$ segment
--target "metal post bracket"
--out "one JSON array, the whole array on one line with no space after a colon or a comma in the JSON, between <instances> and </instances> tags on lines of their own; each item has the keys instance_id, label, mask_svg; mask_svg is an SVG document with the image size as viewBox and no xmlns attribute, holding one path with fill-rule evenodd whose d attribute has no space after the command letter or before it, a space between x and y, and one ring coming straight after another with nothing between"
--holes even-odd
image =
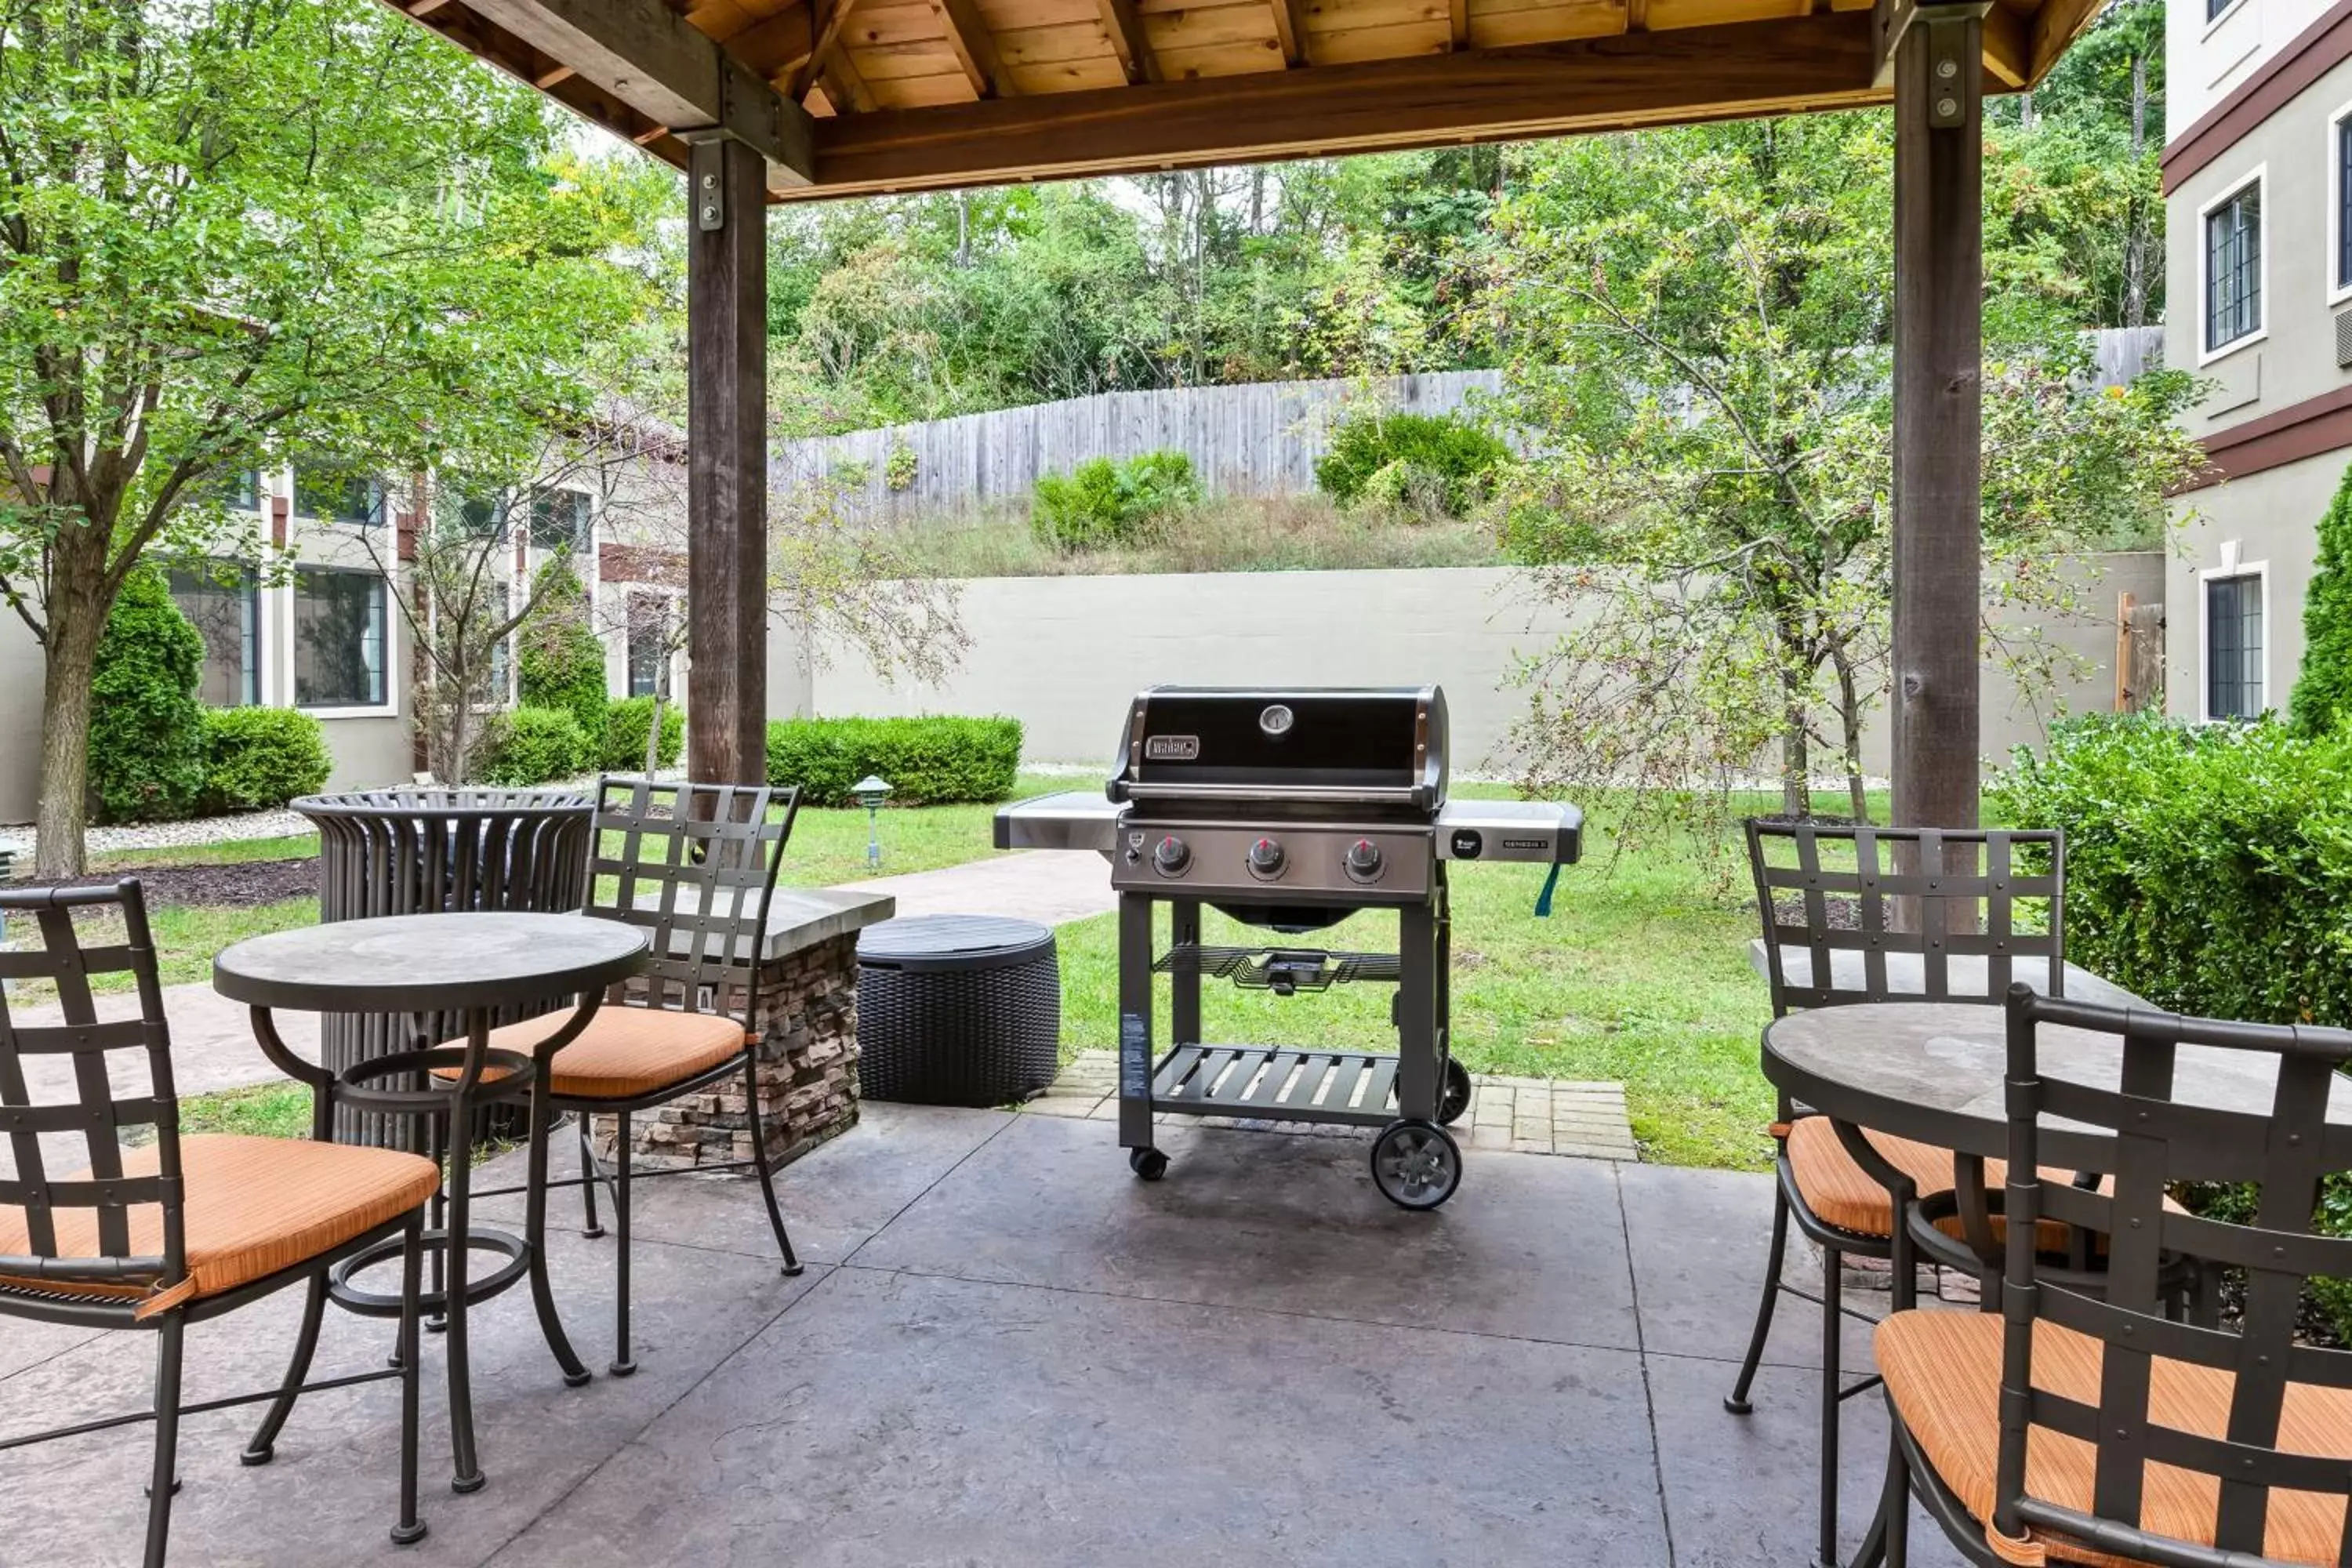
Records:
<instances>
[{"instance_id":1,"label":"metal post bracket","mask_svg":"<svg viewBox=\"0 0 2352 1568\"><path fill-rule=\"evenodd\" d=\"M1925 27L1931 38L1946 38L1931 65L1931 79L1937 86L1958 85L1959 71L1981 68L1978 54L1971 52L1969 41L1981 36L1965 24L1981 22L1993 7L1989 0L1878 0L1874 11L1874 86L1883 89L1892 86L1896 56L1903 39L1916 25ZM1956 100L1952 110L1957 118L1944 119L1931 110L1930 124L1948 128L1967 123L1967 105Z\"/></svg>"}]
</instances>

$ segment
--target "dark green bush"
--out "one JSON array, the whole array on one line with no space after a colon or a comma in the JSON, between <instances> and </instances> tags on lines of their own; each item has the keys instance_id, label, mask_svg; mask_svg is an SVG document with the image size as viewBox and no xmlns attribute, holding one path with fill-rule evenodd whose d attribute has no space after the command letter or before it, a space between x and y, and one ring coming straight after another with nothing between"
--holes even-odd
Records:
<instances>
[{"instance_id":1,"label":"dark green bush","mask_svg":"<svg viewBox=\"0 0 2352 1568\"><path fill-rule=\"evenodd\" d=\"M205 763L202 806L209 813L273 808L284 805L290 799L320 791L332 767L320 722L307 713L289 709L243 707L204 710Z\"/></svg>"},{"instance_id":2,"label":"dark green bush","mask_svg":"<svg viewBox=\"0 0 2352 1568\"><path fill-rule=\"evenodd\" d=\"M501 787L527 787L581 775L594 770L598 749L572 712L563 709L525 707L496 716L484 733L472 771L478 783Z\"/></svg>"},{"instance_id":3,"label":"dark green bush","mask_svg":"<svg viewBox=\"0 0 2352 1568\"><path fill-rule=\"evenodd\" d=\"M908 805L1001 801L1012 794L1019 763L1023 729L1013 718L939 717L847 718L774 721L768 731L768 775L772 785L800 785L804 804L824 807L854 805L849 787L870 773L892 785L891 804Z\"/></svg>"},{"instance_id":4,"label":"dark green bush","mask_svg":"<svg viewBox=\"0 0 2352 1568\"><path fill-rule=\"evenodd\" d=\"M1104 548L1140 539L1163 520L1202 500L1202 490L1189 457L1181 451L1158 450L1118 461L1101 457L1080 464L1066 475L1045 475L1035 482L1032 525L1040 542L1066 553Z\"/></svg>"},{"instance_id":5,"label":"dark green bush","mask_svg":"<svg viewBox=\"0 0 2352 1568\"><path fill-rule=\"evenodd\" d=\"M115 823L185 817L195 807L205 783L205 719L195 693L205 656L202 636L173 602L163 574L142 568L127 577L110 615L96 655L88 750L89 781L100 821Z\"/></svg>"},{"instance_id":6,"label":"dark green bush","mask_svg":"<svg viewBox=\"0 0 2352 1568\"><path fill-rule=\"evenodd\" d=\"M2300 734L2318 735L2341 727L2352 715L2352 467L2348 465L2335 499L2317 525L2315 569L2306 591L2304 611L2305 650L2290 705L2293 724Z\"/></svg>"},{"instance_id":7,"label":"dark green bush","mask_svg":"<svg viewBox=\"0 0 2352 1568\"><path fill-rule=\"evenodd\" d=\"M641 773L645 768L648 736L655 700L648 695L611 703L606 710L601 738L600 765L610 773ZM683 752L684 711L673 701L663 707L658 766L675 766Z\"/></svg>"},{"instance_id":8,"label":"dark green bush","mask_svg":"<svg viewBox=\"0 0 2352 1568\"><path fill-rule=\"evenodd\" d=\"M2247 725L2191 726L2147 715L2090 715L2056 725L2041 757L2021 750L1990 793L1994 807L2018 826L2063 828L2066 835L2066 941L2070 958L2164 1007L2189 1014L2275 1023L2352 1024L2352 728L2304 738L2273 719ZM2312 1296L2352 1342L2352 1280L2314 1280ZM2324 1191L2324 1225L2352 1236L2352 1178L2336 1176ZM2242 1190L2202 1187L2184 1194L2194 1207L2226 1218L2249 1208Z\"/></svg>"},{"instance_id":9,"label":"dark green bush","mask_svg":"<svg viewBox=\"0 0 2352 1568\"><path fill-rule=\"evenodd\" d=\"M536 608L519 632L518 695L523 708L568 710L575 718L585 735L602 738L607 700L606 649L592 626L589 598L570 562L560 558L548 562L541 570Z\"/></svg>"},{"instance_id":10,"label":"dark green bush","mask_svg":"<svg viewBox=\"0 0 2352 1568\"><path fill-rule=\"evenodd\" d=\"M1344 507L1365 499L1390 504L1428 494L1447 516L1465 517L1490 493L1493 472L1511 457L1508 447L1485 425L1458 414L1430 416L1370 412L1344 417L1333 427L1330 447L1316 466L1317 486Z\"/></svg>"}]
</instances>

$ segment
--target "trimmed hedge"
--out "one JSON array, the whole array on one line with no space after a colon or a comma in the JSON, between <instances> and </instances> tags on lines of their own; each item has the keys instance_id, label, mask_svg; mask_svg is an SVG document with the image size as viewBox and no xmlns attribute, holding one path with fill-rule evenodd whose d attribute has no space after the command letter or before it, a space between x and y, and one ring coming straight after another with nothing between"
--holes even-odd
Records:
<instances>
[{"instance_id":1,"label":"trimmed hedge","mask_svg":"<svg viewBox=\"0 0 2352 1568\"><path fill-rule=\"evenodd\" d=\"M597 748L572 712L563 709L525 707L498 717L485 735L473 770L477 782L499 787L521 788L585 774L596 766Z\"/></svg>"},{"instance_id":2,"label":"trimmed hedge","mask_svg":"<svg viewBox=\"0 0 2352 1568\"><path fill-rule=\"evenodd\" d=\"M2149 716L2086 715L2054 725L2044 754L2018 752L2011 770L1993 784L1990 799L2017 826L2063 828L2067 836L2067 942L2071 958L2161 1006L2191 1014L2277 1023L2352 1024L2352 730L2304 740L2274 720L2242 725L2192 726Z\"/></svg>"},{"instance_id":3,"label":"trimmed hedge","mask_svg":"<svg viewBox=\"0 0 2352 1568\"><path fill-rule=\"evenodd\" d=\"M2316 524L2314 570L2305 593L2304 610L2305 647L2298 678L2290 700L2291 721L2297 732L2309 736L2326 733L2352 718L2352 465L2347 467L2333 502Z\"/></svg>"},{"instance_id":4,"label":"trimmed hedge","mask_svg":"<svg viewBox=\"0 0 2352 1568\"><path fill-rule=\"evenodd\" d=\"M850 786L870 773L892 785L891 805L917 805L1004 800L1013 793L1021 753L1022 726L1012 718L939 717L783 720L769 724L767 775L773 786L800 785L803 804L821 806L854 805Z\"/></svg>"},{"instance_id":5,"label":"trimmed hedge","mask_svg":"<svg viewBox=\"0 0 2352 1568\"><path fill-rule=\"evenodd\" d=\"M2162 1006L2187 1014L2273 1023L2352 1024L2352 728L2305 738L2273 718L2252 724L2193 726L2145 715L2087 715L2053 726L2044 755L2021 751L1990 792L1992 804L2017 826L2063 828L2067 836L2066 931L2069 957ZM2194 1210L2246 1224L2253 1213L2248 1188L2195 1187L2181 1194ZM2311 1298L2352 1343L2352 1279L2312 1279ZM2352 1236L2352 1175L2336 1174L2323 1187L2321 1227Z\"/></svg>"},{"instance_id":6,"label":"trimmed hedge","mask_svg":"<svg viewBox=\"0 0 2352 1568\"><path fill-rule=\"evenodd\" d=\"M627 699L609 704L605 711L600 747L600 765L607 772L635 774L643 773L655 699L649 696ZM682 708L674 701L664 705L657 765L664 767L675 766L682 753L685 717Z\"/></svg>"},{"instance_id":7,"label":"trimmed hedge","mask_svg":"<svg viewBox=\"0 0 2352 1568\"><path fill-rule=\"evenodd\" d=\"M278 808L295 797L316 793L324 786L332 766L320 722L308 713L288 709L241 707L205 710L203 721L205 762L202 809L208 813Z\"/></svg>"},{"instance_id":8,"label":"trimmed hedge","mask_svg":"<svg viewBox=\"0 0 2352 1568\"><path fill-rule=\"evenodd\" d=\"M163 574L143 568L130 574L111 607L96 655L87 754L89 789L96 800L98 821L112 823L182 818L189 815L204 789L205 763L205 710L195 696L205 652L202 636L173 602Z\"/></svg>"},{"instance_id":9,"label":"trimmed hedge","mask_svg":"<svg viewBox=\"0 0 2352 1568\"><path fill-rule=\"evenodd\" d=\"M607 706L606 649L591 625L591 601L568 559L558 557L541 568L538 605L519 633L518 694L521 708L567 710L575 717L583 734L601 742Z\"/></svg>"}]
</instances>

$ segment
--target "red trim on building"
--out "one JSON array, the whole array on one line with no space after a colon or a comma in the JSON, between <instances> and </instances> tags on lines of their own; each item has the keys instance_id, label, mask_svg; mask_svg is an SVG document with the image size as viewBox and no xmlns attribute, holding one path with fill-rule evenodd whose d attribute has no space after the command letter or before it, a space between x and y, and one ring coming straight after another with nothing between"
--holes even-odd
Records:
<instances>
[{"instance_id":1,"label":"red trim on building","mask_svg":"<svg viewBox=\"0 0 2352 1568\"><path fill-rule=\"evenodd\" d=\"M2170 195L2181 184L2214 162L2335 67L2352 57L2352 0L2341 0L2167 147L2160 158L2163 194Z\"/></svg>"},{"instance_id":2,"label":"red trim on building","mask_svg":"<svg viewBox=\"0 0 2352 1568\"><path fill-rule=\"evenodd\" d=\"M2347 386L2221 431L2201 442L2210 459L2207 470L2184 489L2195 490L2229 479L2236 479L2352 447L2352 386Z\"/></svg>"},{"instance_id":3,"label":"red trim on building","mask_svg":"<svg viewBox=\"0 0 2352 1568\"><path fill-rule=\"evenodd\" d=\"M271 540L273 547L282 551L287 547L289 536L289 521L290 511L290 499L274 495L270 500L271 514Z\"/></svg>"}]
</instances>

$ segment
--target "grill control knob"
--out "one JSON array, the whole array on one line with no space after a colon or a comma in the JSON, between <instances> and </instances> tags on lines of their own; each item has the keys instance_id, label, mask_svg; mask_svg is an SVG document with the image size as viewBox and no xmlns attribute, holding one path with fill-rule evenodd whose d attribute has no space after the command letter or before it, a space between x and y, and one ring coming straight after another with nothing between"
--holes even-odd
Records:
<instances>
[{"instance_id":1,"label":"grill control knob","mask_svg":"<svg viewBox=\"0 0 2352 1568\"><path fill-rule=\"evenodd\" d=\"M1261 837L1253 843L1246 855L1248 868L1260 878L1271 878L1279 875L1285 863L1285 853L1278 842L1270 837Z\"/></svg>"},{"instance_id":2,"label":"grill control knob","mask_svg":"<svg viewBox=\"0 0 2352 1568\"><path fill-rule=\"evenodd\" d=\"M1359 838L1344 854L1344 866L1349 876L1357 880L1368 882L1377 879L1382 870L1383 861L1380 848L1369 838Z\"/></svg>"},{"instance_id":3,"label":"grill control knob","mask_svg":"<svg viewBox=\"0 0 2352 1568\"><path fill-rule=\"evenodd\" d=\"M1161 838L1154 848L1153 860L1156 868L1163 875L1173 876L1181 874L1191 862L1191 851L1180 837L1171 835Z\"/></svg>"}]
</instances>

